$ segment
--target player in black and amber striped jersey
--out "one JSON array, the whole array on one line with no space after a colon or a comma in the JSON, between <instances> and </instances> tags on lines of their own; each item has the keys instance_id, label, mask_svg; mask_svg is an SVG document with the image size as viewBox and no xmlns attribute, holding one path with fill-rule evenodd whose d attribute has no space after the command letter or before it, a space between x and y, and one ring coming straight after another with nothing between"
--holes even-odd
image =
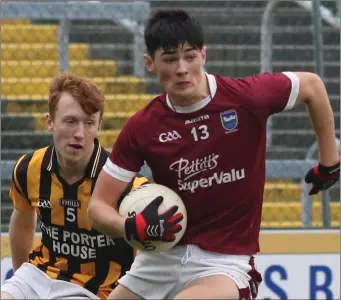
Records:
<instances>
[{"instance_id":1,"label":"player in black and amber striped jersey","mask_svg":"<svg viewBox=\"0 0 341 300\"><path fill-rule=\"evenodd\" d=\"M78 181L72 185L65 183L58 171L57 157L53 146L40 149L19 159L13 173L13 183L10 193L15 208L19 210L30 210L35 209L39 218L42 235L41 244L34 247L29 256L29 261L53 279L60 279L83 286L94 293L104 297L111 290L117 279L129 269L133 259L133 249L122 239L113 239L90 229L87 218L87 204L98 175L108 156L107 151L100 147L99 140L95 139L95 148L83 180ZM134 188L147 181L145 177L136 177L133 183Z\"/></svg>"},{"instance_id":2,"label":"player in black and amber striped jersey","mask_svg":"<svg viewBox=\"0 0 341 300\"><path fill-rule=\"evenodd\" d=\"M1 299L25 299L80 298L85 299L106 298L115 287L117 280L129 270L134 258L133 250L123 238L115 239L100 233L90 227L87 216L88 203L98 176L108 157L108 152L102 148L96 136L98 132L102 118L104 97L98 88L86 79L69 74L62 74L54 79L51 85L47 121L48 129L53 132L54 145L39 149L20 158L14 168L10 196L13 201L14 207L10 225L10 236L13 265L15 272L14 276L5 282L1 290ZM41 243L31 249L37 215L42 235ZM122 197L133 188L145 183L148 179L137 175L127 190L123 192Z\"/></svg>"}]
</instances>

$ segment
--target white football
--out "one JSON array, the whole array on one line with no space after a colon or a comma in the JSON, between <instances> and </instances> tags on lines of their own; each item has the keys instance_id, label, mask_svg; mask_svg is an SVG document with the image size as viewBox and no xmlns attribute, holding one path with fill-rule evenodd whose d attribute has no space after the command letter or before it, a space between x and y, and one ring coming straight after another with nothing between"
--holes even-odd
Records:
<instances>
[{"instance_id":1,"label":"white football","mask_svg":"<svg viewBox=\"0 0 341 300\"><path fill-rule=\"evenodd\" d=\"M137 242L139 241L126 241L132 246L140 250L152 252L164 252L176 245L184 235L187 224L187 214L185 206L179 195L169 188L160 184L151 183L142 185L135 189L125 196L120 204L119 209L120 215L127 217L139 213L153 200L158 196L162 196L163 200L159 207L158 211L159 215L163 213L171 207L175 205L179 207L175 214L179 212L183 214L183 220L179 223L182 227L181 231L175 234L176 238L173 242L153 241Z\"/></svg>"}]
</instances>

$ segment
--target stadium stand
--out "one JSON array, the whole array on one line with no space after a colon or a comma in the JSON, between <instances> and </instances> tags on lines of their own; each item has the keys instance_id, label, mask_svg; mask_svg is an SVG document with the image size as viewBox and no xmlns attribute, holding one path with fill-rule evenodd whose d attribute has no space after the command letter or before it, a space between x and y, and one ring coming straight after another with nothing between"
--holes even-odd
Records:
<instances>
[{"instance_id":1,"label":"stadium stand","mask_svg":"<svg viewBox=\"0 0 341 300\"><path fill-rule=\"evenodd\" d=\"M1 56L2 160L15 160L24 153L51 143L51 136L45 131L44 116L47 108L46 101L49 79L58 72L57 22L53 21L5 20L1 27ZM132 35L119 25L102 21L72 21L69 50L71 71L77 74L92 77L105 91L107 100L104 127L100 136L103 147L110 148L127 117L147 103L153 96L162 90L155 79L147 75L143 78L133 77L133 58ZM240 77L260 72L260 24L266 1L214 1L196 2L195 8L192 1L151 1L152 8L180 7L187 9L203 23L208 46L208 60L205 66L208 72L229 76ZM289 2L283 4L275 15L273 58L273 71L296 70L314 71L313 35L311 29L311 15L302 8ZM269 159L304 159L308 148L315 141L305 107L277 115L273 119L273 145L267 153ZM265 192L265 203L263 211L263 228L302 227L300 202L301 184L293 180L267 181ZM325 81L338 124L340 119L340 84L340 32L323 23ZM2 223L7 224L12 207L8 195L9 181L2 180ZM339 225L339 193L332 193L331 214L333 227ZM321 226L321 210L320 197L314 197L313 215L314 225ZM321 1L325 5L330 5L328 1Z\"/></svg>"}]
</instances>

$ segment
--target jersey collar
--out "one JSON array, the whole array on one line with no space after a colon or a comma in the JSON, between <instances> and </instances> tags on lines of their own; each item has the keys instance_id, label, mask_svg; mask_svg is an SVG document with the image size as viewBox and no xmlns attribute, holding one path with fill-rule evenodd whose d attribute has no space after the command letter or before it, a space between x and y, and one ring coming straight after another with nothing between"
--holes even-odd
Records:
<instances>
[{"instance_id":1,"label":"jersey collar","mask_svg":"<svg viewBox=\"0 0 341 300\"><path fill-rule=\"evenodd\" d=\"M102 149L102 148L99 141L96 137L95 140L95 146L91 157L85 172L85 177L92 178L94 178L97 172L96 173L99 163L100 156ZM46 152L45 158L43 160L43 166L47 171L57 173L58 175L58 165L56 152L54 146L49 146Z\"/></svg>"},{"instance_id":2,"label":"jersey collar","mask_svg":"<svg viewBox=\"0 0 341 300\"><path fill-rule=\"evenodd\" d=\"M166 101L167 105L170 109L179 113L189 113L197 111L201 109L207 105L212 99L211 100L211 94L212 98L215 96L217 88L217 84L214 75L209 74L205 73L207 77L209 86L211 93L209 96L194 104L186 107L173 106L170 101L168 94L166 96Z\"/></svg>"}]
</instances>

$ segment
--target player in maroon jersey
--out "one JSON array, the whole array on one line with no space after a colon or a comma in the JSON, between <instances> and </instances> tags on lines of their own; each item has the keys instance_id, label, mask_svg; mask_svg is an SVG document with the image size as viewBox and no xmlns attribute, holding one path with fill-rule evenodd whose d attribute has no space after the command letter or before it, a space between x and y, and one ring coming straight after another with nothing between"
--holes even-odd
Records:
<instances>
[{"instance_id":1,"label":"player in maroon jersey","mask_svg":"<svg viewBox=\"0 0 341 300\"><path fill-rule=\"evenodd\" d=\"M114 236L125 236L129 239L146 240L172 240L179 229L178 223L182 217L174 208L166 215L158 216L157 209L163 198L158 196L141 214L131 218L124 218L117 213L117 200L124 189L145 162L150 166L155 182L170 187L180 195L186 206L188 214L187 230L180 244L165 253L153 254L142 252L138 255L130 271L120 280L120 284L109 297L113 299L154 298L196 299L200 298L247 299L256 298L261 276L254 268L254 256L259 250L258 240L259 236L265 176L266 123L269 116L302 104L307 106L319 144L320 164L312 168L306 176L306 181L313 183L311 195L329 187L337 181L339 176L339 156L336 145L333 114L323 82L316 74L301 72L266 73L240 79L226 78L206 73L203 67L206 59L202 27L183 10L156 11L147 24L144 35L147 49L145 60L148 71L157 75L166 92L155 98L144 108L131 117L125 125L97 182L88 211L88 215L93 227L102 232ZM167 224L157 237L148 236L147 227L161 223Z\"/></svg>"}]
</instances>

